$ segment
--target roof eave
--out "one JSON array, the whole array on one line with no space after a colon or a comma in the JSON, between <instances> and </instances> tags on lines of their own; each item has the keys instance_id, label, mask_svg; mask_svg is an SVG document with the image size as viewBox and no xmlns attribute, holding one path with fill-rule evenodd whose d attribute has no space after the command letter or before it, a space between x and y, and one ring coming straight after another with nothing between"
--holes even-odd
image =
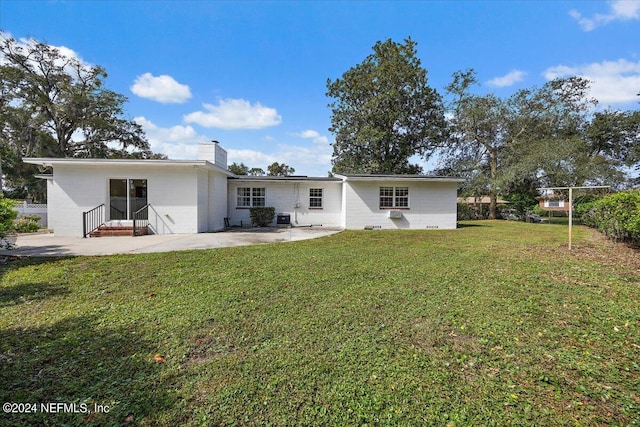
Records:
<instances>
[{"instance_id":1,"label":"roof eave","mask_svg":"<svg viewBox=\"0 0 640 427\"><path fill-rule=\"evenodd\" d=\"M363 174L335 174L335 176L347 181L411 181L434 182L441 182L460 183L465 182L465 179L453 177L443 177L420 175L403 175L399 174L395 175L387 174L389 175Z\"/></svg>"},{"instance_id":2,"label":"roof eave","mask_svg":"<svg viewBox=\"0 0 640 427\"><path fill-rule=\"evenodd\" d=\"M126 166L147 167L151 166L168 167L201 167L217 171L229 176L235 176L233 173L207 160L170 160L148 159L88 159L66 158L22 158L25 163L33 164L48 167L53 167L57 165L78 165L101 166Z\"/></svg>"},{"instance_id":3,"label":"roof eave","mask_svg":"<svg viewBox=\"0 0 640 427\"><path fill-rule=\"evenodd\" d=\"M334 182L339 183L343 180L337 178L327 177L315 177L299 176L295 177L267 176L256 176L236 175L231 178L235 181L242 182L310 182Z\"/></svg>"}]
</instances>

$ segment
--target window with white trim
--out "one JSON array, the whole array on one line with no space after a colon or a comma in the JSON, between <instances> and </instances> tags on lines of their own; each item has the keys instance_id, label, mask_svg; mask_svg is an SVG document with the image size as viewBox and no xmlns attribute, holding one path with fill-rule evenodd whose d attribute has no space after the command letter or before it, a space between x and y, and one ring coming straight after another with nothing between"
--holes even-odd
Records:
<instances>
[{"instance_id":1,"label":"window with white trim","mask_svg":"<svg viewBox=\"0 0 640 427\"><path fill-rule=\"evenodd\" d=\"M409 187L380 187L379 197L379 204L380 208L409 208Z\"/></svg>"},{"instance_id":2,"label":"window with white trim","mask_svg":"<svg viewBox=\"0 0 640 427\"><path fill-rule=\"evenodd\" d=\"M564 206L564 202L563 200L555 199L549 199L545 201L545 207L556 208L563 208Z\"/></svg>"},{"instance_id":3,"label":"window with white trim","mask_svg":"<svg viewBox=\"0 0 640 427\"><path fill-rule=\"evenodd\" d=\"M310 188L309 191L309 207L313 209L322 209L323 207L323 189L321 188Z\"/></svg>"},{"instance_id":4,"label":"window with white trim","mask_svg":"<svg viewBox=\"0 0 640 427\"><path fill-rule=\"evenodd\" d=\"M237 207L243 208L258 207L262 207L266 206L266 188L237 187Z\"/></svg>"}]
</instances>

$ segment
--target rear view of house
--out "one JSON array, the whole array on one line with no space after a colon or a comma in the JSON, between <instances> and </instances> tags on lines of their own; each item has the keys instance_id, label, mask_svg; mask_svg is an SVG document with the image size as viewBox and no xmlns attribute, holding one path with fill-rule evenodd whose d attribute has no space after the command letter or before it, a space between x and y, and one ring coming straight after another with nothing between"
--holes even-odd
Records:
<instances>
[{"instance_id":1,"label":"rear view of house","mask_svg":"<svg viewBox=\"0 0 640 427\"><path fill-rule=\"evenodd\" d=\"M198 160L142 160L35 158L23 159L28 163L51 167L52 175L41 175L47 182L49 228L57 235L82 237L87 234L86 218L101 224L129 227L135 219L143 221L151 234L197 233L223 230L227 225L250 225L249 211L252 206L271 206L275 208L280 222L295 226L325 226L352 229L375 228L452 229L456 227L456 196L459 179L416 175L337 175L333 177L308 177L304 176L270 177L237 176L227 170L227 152L216 143L200 144Z\"/></svg>"}]
</instances>

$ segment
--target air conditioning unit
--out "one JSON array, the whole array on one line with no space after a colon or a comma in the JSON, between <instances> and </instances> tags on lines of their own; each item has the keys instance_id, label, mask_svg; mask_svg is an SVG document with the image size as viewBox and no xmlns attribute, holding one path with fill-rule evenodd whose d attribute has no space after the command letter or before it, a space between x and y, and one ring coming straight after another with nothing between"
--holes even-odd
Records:
<instances>
[{"instance_id":1,"label":"air conditioning unit","mask_svg":"<svg viewBox=\"0 0 640 427\"><path fill-rule=\"evenodd\" d=\"M276 219L277 219L276 224L279 225L290 225L291 223L291 215L286 213L278 213Z\"/></svg>"},{"instance_id":2,"label":"air conditioning unit","mask_svg":"<svg viewBox=\"0 0 640 427\"><path fill-rule=\"evenodd\" d=\"M394 211L392 210L388 212L388 217L392 219L398 219L402 218L402 211Z\"/></svg>"}]
</instances>

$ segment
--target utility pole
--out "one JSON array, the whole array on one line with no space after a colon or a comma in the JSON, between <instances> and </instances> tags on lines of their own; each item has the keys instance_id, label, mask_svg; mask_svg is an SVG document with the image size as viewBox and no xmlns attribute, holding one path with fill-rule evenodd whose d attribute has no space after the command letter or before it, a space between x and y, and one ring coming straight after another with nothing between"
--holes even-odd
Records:
<instances>
[{"instance_id":1,"label":"utility pole","mask_svg":"<svg viewBox=\"0 0 640 427\"><path fill-rule=\"evenodd\" d=\"M578 189L599 189L610 188L610 186L576 186L572 187L554 187L542 188L538 190L569 190L569 220L568 243L568 249L572 251L572 236L573 214L573 190Z\"/></svg>"}]
</instances>

